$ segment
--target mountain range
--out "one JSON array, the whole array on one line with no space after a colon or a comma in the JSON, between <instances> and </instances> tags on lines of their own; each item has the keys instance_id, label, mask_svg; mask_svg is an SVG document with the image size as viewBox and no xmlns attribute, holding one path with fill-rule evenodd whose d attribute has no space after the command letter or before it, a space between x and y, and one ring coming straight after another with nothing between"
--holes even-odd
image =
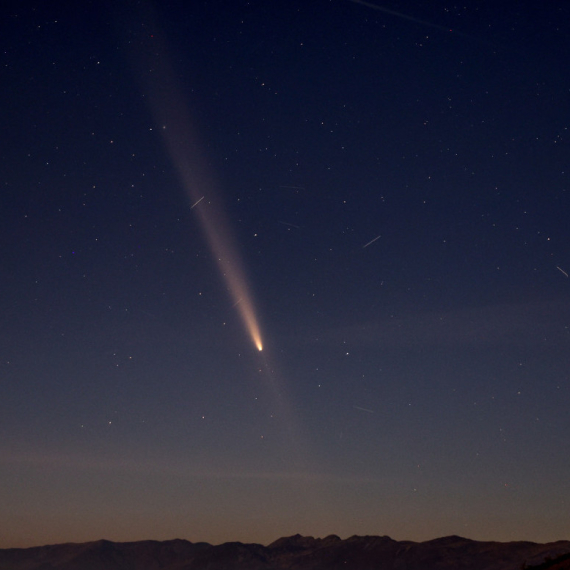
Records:
<instances>
[{"instance_id":1,"label":"mountain range","mask_svg":"<svg viewBox=\"0 0 570 570\"><path fill-rule=\"evenodd\" d=\"M296 535L281 538L266 546L253 543L228 542L220 545L213 545L203 542L194 543L179 539L167 541L112 542L107 540L83 543L69 543L28 548L0 549L0 570L341 570L520 570L524 568L535 570L570 570L570 541L560 541L544 544L529 542L482 542L456 536L450 536L423 542L397 541L385 536L353 536L343 540L335 535L318 538Z\"/></svg>"}]
</instances>

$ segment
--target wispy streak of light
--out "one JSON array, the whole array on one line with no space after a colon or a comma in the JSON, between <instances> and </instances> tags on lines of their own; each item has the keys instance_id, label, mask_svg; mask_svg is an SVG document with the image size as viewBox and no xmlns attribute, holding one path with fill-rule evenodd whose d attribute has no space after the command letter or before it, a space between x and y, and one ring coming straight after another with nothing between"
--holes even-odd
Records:
<instances>
[{"instance_id":1,"label":"wispy streak of light","mask_svg":"<svg viewBox=\"0 0 570 570\"><path fill-rule=\"evenodd\" d=\"M142 49L133 54L133 59L139 69L141 75L147 80L144 85L149 95L148 99L156 122L164 127L161 130L165 144L189 198L190 209L194 209L204 199L206 189L209 199L206 205L195 210L207 240L233 301L254 344L260 352L263 348L260 331L250 291L245 275L242 262L222 209L217 203L214 178L206 167L207 162L202 155L202 146L194 128L188 101L183 97L174 80L176 76L170 65L170 60L167 56L166 42L161 41L161 31L155 27L151 41L144 44L148 51L143 56Z\"/></svg>"}]
</instances>

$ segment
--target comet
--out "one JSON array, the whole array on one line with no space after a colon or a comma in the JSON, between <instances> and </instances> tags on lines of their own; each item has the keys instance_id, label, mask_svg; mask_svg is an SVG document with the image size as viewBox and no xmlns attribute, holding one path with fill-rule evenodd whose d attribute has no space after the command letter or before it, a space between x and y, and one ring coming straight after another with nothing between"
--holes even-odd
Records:
<instances>
[{"instance_id":1,"label":"comet","mask_svg":"<svg viewBox=\"0 0 570 570\"><path fill-rule=\"evenodd\" d=\"M204 147L194 126L189 105L175 81L176 74L172 69L166 43L159 28L154 28L152 47L132 53L132 59L138 69L139 77L145 78L143 86L148 95L147 99L157 125L162 125L161 132L165 146L177 171L182 185L187 195L189 208L195 212L211 251L235 307L251 340L259 352L263 350L262 336L244 266L228 221L217 193L217 182L207 166L208 162L201 151ZM209 200L203 202L206 194Z\"/></svg>"}]
</instances>

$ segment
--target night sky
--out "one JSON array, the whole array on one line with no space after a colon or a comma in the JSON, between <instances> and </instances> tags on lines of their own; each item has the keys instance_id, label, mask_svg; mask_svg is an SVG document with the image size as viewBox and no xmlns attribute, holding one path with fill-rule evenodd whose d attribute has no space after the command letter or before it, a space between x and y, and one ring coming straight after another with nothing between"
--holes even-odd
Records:
<instances>
[{"instance_id":1,"label":"night sky","mask_svg":"<svg viewBox=\"0 0 570 570\"><path fill-rule=\"evenodd\" d=\"M570 539L570 75L570 5L566 2L429 2L390 0L377 4L354 0L211 0L118 2L19 2L3 11L1 21L0 262L0 548L95 540L184 539L217 543L234 540L267 543L283 535L374 534L419 541L454 534L480 540L545 540Z\"/></svg>"}]
</instances>

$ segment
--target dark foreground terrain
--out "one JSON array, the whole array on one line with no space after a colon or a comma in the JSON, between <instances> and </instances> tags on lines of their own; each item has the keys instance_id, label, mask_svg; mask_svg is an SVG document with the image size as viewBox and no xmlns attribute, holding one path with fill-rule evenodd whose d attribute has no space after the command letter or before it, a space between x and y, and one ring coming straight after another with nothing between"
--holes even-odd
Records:
<instances>
[{"instance_id":1,"label":"dark foreground terrain","mask_svg":"<svg viewBox=\"0 0 570 570\"><path fill-rule=\"evenodd\" d=\"M183 540L116 543L104 540L79 544L72 543L21 549L0 549L0 570L287 570L502 570L517 570L534 567L538 570L570 570L570 540L544 544L525 542L480 542L454 536L424 542L396 541L384 536L354 536L345 540L333 535L320 539L296 535L291 537L281 538L267 546L257 544L227 543L213 546L207 543L193 543Z\"/></svg>"}]
</instances>

